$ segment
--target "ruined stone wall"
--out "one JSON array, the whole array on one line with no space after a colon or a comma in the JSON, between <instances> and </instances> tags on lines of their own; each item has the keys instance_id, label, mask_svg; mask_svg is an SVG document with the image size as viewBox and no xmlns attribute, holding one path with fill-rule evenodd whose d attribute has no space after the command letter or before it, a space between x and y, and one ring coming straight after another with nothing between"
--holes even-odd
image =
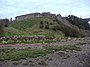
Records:
<instances>
[{"instance_id":1,"label":"ruined stone wall","mask_svg":"<svg viewBox=\"0 0 90 67\"><path fill-rule=\"evenodd\" d=\"M36 17L42 17L42 14L38 13L31 13L33 14L28 14L15 17L15 20L18 21L25 20L26 19L30 19Z\"/></svg>"},{"instance_id":2,"label":"ruined stone wall","mask_svg":"<svg viewBox=\"0 0 90 67\"><path fill-rule=\"evenodd\" d=\"M54 14L49 13L51 12L45 12L41 14L45 17L55 18L57 16Z\"/></svg>"},{"instance_id":3,"label":"ruined stone wall","mask_svg":"<svg viewBox=\"0 0 90 67\"><path fill-rule=\"evenodd\" d=\"M18 16L15 17L15 21L19 21L27 19L29 19L37 17L49 17L54 18L55 16L55 14L51 14L48 12L43 12L45 13L40 14L42 13L35 13L29 14Z\"/></svg>"}]
</instances>

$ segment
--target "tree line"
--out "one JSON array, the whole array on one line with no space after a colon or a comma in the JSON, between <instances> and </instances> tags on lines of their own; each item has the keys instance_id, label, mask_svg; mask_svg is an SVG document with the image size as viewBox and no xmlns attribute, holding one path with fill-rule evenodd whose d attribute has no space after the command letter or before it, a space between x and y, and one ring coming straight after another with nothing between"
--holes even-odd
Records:
<instances>
[{"instance_id":1,"label":"tree line","mask_svg":"<svg viewBox=\"0 0 90 67\"><path fill-rule=\"evenodd\" d=\"M90 26L88 22L88 19L83 19L73 15L70 15L66 17L63 17L68 20L71 24L78 26L80 29L89 30L90 30Z\"/></svg>"}]
</instances>

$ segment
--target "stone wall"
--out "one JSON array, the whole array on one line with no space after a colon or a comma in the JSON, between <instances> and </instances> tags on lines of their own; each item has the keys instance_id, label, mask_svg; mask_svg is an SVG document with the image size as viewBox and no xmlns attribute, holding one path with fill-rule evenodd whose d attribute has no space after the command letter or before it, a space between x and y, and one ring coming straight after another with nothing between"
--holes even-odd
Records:
<instances>
[{"instance_id":1,"label":"stone wall","mask_svg":"<svg viewBox=\"0 0 90 67\"><path fill-rule=\"evenodd\" d=\"M29 14L18 16L15 17L15 21L19 21L27 19L35 18L36 17L49 17L53 18L57 15L53 14L50 14L49 12L43 12L45 13L40 14L42 13L35 13Z\"/></svg>"},{"instance_id":2,"label":"stone wall","mask_svg":"<svg viewBox=\"0 0 90 67\"><path fill-rule=\"evenodd\" d=\"M15 17L15 20L18 21L25 20L26 19L30 19L36 17L41 17L43 16L39 13L31 13L33 14L28 14Z\"/></svg>"}]
</instances>

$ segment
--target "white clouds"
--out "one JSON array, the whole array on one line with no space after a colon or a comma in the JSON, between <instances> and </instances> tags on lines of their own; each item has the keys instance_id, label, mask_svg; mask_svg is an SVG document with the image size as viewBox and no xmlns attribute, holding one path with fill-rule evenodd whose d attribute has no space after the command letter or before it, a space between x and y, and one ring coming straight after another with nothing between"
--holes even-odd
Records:
<instances>
[{"instance_id":1,"label":"white clouds","mask_svg":"<svg viewBox=\"0 0 90 67\"><path fill-rule=\"evenodd\" d=\"M63 1L59 0L54 1L56 0L44 0L46 1L42 0L3 0L1 1L0 2L0 16L5 17L10 17L8 18L13 17L14 17L18 15L29 13L38 12L46 12L44 11L48 12L57 13L55 14L59 13L64 16L65 15L73 14L74 15L85 17L90 17L90 13L89 10L90 12L89 3L90 5L89 0L61 0Z\"/></svg>"}]
</instances>

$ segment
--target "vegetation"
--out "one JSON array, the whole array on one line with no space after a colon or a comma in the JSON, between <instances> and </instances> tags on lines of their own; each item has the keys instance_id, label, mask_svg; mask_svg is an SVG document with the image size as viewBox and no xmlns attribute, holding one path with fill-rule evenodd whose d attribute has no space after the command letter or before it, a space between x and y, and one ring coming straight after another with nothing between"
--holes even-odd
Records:
<instances>
[{"instance_id":1,"label":"vegetation","mask_svg":"<svg viewBox=\"0 0 90 67\"><path fill-rule=\"evenodd\" d=\"M0 21L0 37L2 37L4 33L4 28L3 30L4 26L4 25L2 21Z\"/></svg>"},{"instance_id":2,"label":"vegetation","mask_svg":"<svg viewBox=\"0 0 90 67\"><path fill-rule=\"evenodd\" d=\"M59 46L61 47L55 46L49 46L43 47L46 49L29 49L31 48L23 49L17 49L19 50L15 49L5 49L7 48L3 49L0 49L0 61L9 60L15 60L13 61L17 60L24 59L28 57L31 57L29 58L34 57L32 58L40 56L44 56L54 51L60 51L73 50L78 50L76 51L80 50L80 47L79 47L75 45L68 45L66 46Z\"/></svg>"},{"instance_id":3,"label":"vegetation","mask_svg":"<svg viewBox=\"0 0 90 67\"><path fill-rule=\"evenodd\" d=\"M51 37L43 37L37 36L39 37L35 36L37 37L1 37L0 40L0 44L15 44L20 43L18 44L25 43L23 44L32 43L54 43L52 42L56 43L54 42L59 42L63 40L63 39ZM54 36L57 37L59 36ZM65 41L65 38L64 39Z\"/></svg>"},{"instance_id":4,"label":"vegetation","mask_svg":"<svg viewBox=\"0 0 90 67\"><path fill-rule=\"evenodd\" d=\"M53 25L52 29L55 31L62 31L65 35L67 37L79 37L84 35L79 31L75 29L73 29L69 27L62 24L58 24L60 25Z\"/></svg>"},{"instance_id":5,"label":"vegetation","mask_svg":"<svg viewBox=\"0 0 90 67\"><path fill-rule=\"evenodd\" d=\"M72 29L68 27L66 27L66 28L62 26L60 29L60 30L64 32L64 34L68 37L79 37L84 35L80 35L79 31L75 30L76 29Z\"/></svg>"},{"instance_id":6,"label":"vegetation","mask_svg":"<svg viewBox=\"0 0 90 67\"><path fill-rule=\"evenodd\" d=\"M33 43L52 43L59 42L59 39L58 41L56 40L10 40L4 41L4 40L0 42L0 44L22 44L22 43L26 44L30 43L28 44Z\"/></svg>"},{"instance_id":7,"label":"vegetation","mask_svg":"<svg viewBox=\"0 0 90 67\"><path fill-rule=\"evenodd\" d=\"M90 30L90 27L87 19L77 18L79 17L72 15L67 16L69 17L65 17L70 23L77 26L81 29Z\"/></svg>"},{"instance_id":8,"label":"vegetation","mask_svg":"<svg viewBox=\"0 0 90 67\"><path fill-rule=\"evenodd\" d=\"M34 18L20 21L12 21L12 20L11 18L10 22L14 22L9 24L9 20L8 19L4 19L2 20L3 22L3 26L0 22L0 30L1 28L0 32L0 36L2 36L2 35L7 37L16 36L26 36L24 37L28 36L26 37L33 36L47 36L54 37L58 35L58 36L65 37L65 36L67 37L71 36L69 37L79 37L84 36L84 32L81 32L75 28L71 27L73 28L71 28L66 25L62 24L62 22L61 22L55 17L56 18L44 17L36 17L38 18ZM67 16L69 17L63 17L66 19L72 24L77 26L81 29L90 30L89 24L87 22L89 21L86 19L78 18L78 17L71 15ZM4 28L2 27L5 26Z\"/></svg>"},{"instance_id":9,"label":"vegetation","mask_svg":"<svg viewBox=\"0 0 90 67\"><path fill-rule=\"evenodd\" d=\"M52 30L52 26L55 24L58 24L55 22L53 22L53 20L49 18L44 17L40 17L38 18L34 18L27 20L20 21L16 21L12 23L7 27L4 28L4 33L5 31L4 36L8 37L9 35L9 37L14 36L19 36L23 37L21 36L25 37L28 36L26 37L33 36L47 36L45 37L49 36L47 37L53 37L57 36L64 37L64 34L61 32L56 31L58 32L56 32Z\"/></svg>"},{"instance_id":10,"label":"vegetation","mask_svg":"<svg viewBox=\"0 0 90 67\"><path fill-rule=\"evenodd\" d=\"M46 46L45 49L51 51L57 51L62 50L60 51L72 50L80 51L81 50L80 47L79 47L75 45L66 45L64 46Z\"/></svg>"}]
</instances>

